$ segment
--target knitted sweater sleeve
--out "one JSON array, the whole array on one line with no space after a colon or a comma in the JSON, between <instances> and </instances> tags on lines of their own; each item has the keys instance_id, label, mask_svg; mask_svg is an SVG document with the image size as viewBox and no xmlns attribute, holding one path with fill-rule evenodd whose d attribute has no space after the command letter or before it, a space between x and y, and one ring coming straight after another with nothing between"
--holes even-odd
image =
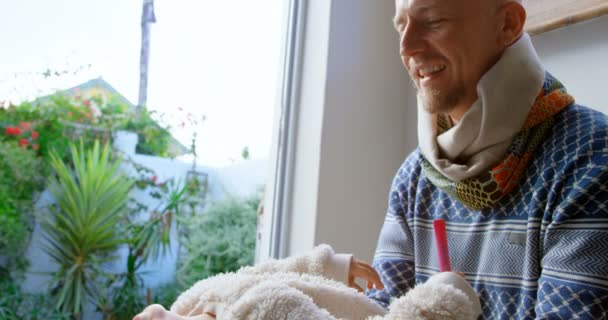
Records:
<instances>
[{"instance_id":1,"label":"knitted sweater sleeve","mask_svg":"<svg viewBox=\"0 0 608 320\"><path fill-rule=\"evenodd\" d=\"M608 141L604 135L599 141L603 141L603 146L589 151L570 163L568 168L564 168L558 174L561 178L558 183L552 186L554 199L550 213L544 219L540 237L540 251L543 255L541 264L542 270L538 282L537 303L534 310L538 319L603 319L608 317L608 152Z\"/></svg>"},{"instance_id":2,"label":"knitted sweater sleeve","mask_svg":"<svg viewBox=\"0 0 608 320\"><path fill-rule=\"evenodd\" d=\"M256 274L283 272L291 272L321 276L348 284L348 274L352 255L348 254L336 254L330 245L322 244L307 253L279 260L271 259L260 263L254 266L241 269L241 273Z\"/></svg>"},{"instance_id":3,"label":"knitted sweater sleeve","mask_svg":"<svg viewBox=\"0 0 608 320\"><path fill-rule=\"evenodd\" d=\"M384 285L383 291L374 289L367 291L367 295L385 307L389 304L392 298L400 297L415 285L414 248L413 238L407 223L405 215L407 204L408 181L410 173L410 168L413 163L410 156L398 171L393 181L388 200L388 208L384 223L380 233L374 260L372 265L379 274Z\"/></svg>"}]
</instances>

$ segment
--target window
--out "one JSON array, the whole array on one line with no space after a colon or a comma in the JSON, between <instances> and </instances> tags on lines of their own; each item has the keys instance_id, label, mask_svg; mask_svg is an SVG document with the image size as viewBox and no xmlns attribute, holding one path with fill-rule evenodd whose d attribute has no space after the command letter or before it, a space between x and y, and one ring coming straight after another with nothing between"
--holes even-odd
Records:
<instances>
[{"instance_id":1,"label":"window","mask_svg":"<svg viewBox=\"0 0 608 320\"><path fill-rule=\"evenodd\" d=\"M290 117L287 108L290 92L281 92L283 85L292 81L285 73L293 71L293 48L283 49L288 8L284 1L210 1L188 0L175 1L73 0L43 1L28 0L0 3L0 12L9 13L0 22L0 38L4 42L0 72L0 149L7 150L0 158L0 170L29 174L0 181L0 221L12 221L0 228L0 251L1 270L26 271L24 283L18 277L0 285L21 285L20 299L25 306L45 294L49 284L67 292L66 297L80 297L61 301L59 311L52 302L42 307L51 317L61 311L73 314L96 308L116 318L131 318L143 305L158 302L168 305L177 293L203 277L253 263L256 238L257 207L265 185L277 161L271 154L275 118ZM50 272L60 278L67 275L61 268L76 263L71 257L52 256L48 250L49 229L59 230L57 215L70 211L50 193L46 173L55 177L57 168L51 165L52 151L67 168L75 167L69 146L80 139L85 141L81 156L95 140L110 144L122 162L118 174L129 191L113 226L102 231L112 234L113 249L78 258L77 263L95 264L95 269L82 269L87 285L94 283L96 298L37 273ZM285 149L289 137L281 135L279 171L284 173ZM87 202L82 205L69 220L75 221L88 215ZM11 191L17 178L26 191L18 195ZM40 216L50 217L44 228L34 228ZM96 256L117 257L105 263L94 262ZM53 245L69 246L68 240L57 238ZM90 191L87 196L94 201L101 191ZM273 196L278 197L280 188L271 187ZM22 256L31 262L29 268L24 268ZM16 203L18 197L19 206L1 207L5 203ZM281 132L286 133L287 121L281 123ZM108 276L100 276L93 270L104 270ZM282 96L281 107L277 107L278 96ZM17 236L24 241L7 241ZM79 304L79 299L93 305Z\"/></svg>"}]
</instances>

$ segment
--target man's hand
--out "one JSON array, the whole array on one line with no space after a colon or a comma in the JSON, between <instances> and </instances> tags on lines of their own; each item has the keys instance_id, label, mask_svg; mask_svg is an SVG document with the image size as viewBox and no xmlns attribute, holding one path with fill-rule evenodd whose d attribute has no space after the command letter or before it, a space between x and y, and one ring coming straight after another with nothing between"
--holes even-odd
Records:
<instances>
[{"instance_id":1,"label":"man's hand","mask_svg":"<svg viewBox=\"0 0 608 320\"><path fill-rule=\"evenodd\" d=\"M361 278L367 282L367 289L371 289L374 287L379 290L382 290L384 287L377 272L368 264L353 257L351 261L350 266L348 278L348 285L353 288L357 289L359 292L363 292L363 290L360 286L355 283L355 278Z\"/></svg>"}]
</instances>

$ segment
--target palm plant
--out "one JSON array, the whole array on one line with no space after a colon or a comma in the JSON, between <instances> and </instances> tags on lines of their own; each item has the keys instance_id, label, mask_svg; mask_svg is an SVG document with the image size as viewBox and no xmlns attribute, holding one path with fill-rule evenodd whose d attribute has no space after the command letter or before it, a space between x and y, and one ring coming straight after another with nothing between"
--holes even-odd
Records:
<instances>
[{"instance_id":1,"label":"palm plant","mask_svg":"<svg viewBox=\"0 0 608 320\"><path fill-rule=\"evenodd\" d=\"M69 147L71 152L71 165L65 163L55 152L50 155L50 163L55 175L50 178L48 187L57 202L51 209L50 218L41 222L47 239L45 250L60 267L55 274L54 291L57 297L57 308L70 313L76 318L81 318L86 302L92 299L96 302L99 290L96 286L98 278L104 275L102 265L114 259L112 254L124 241L117 232L117 227L125 212L132 181L119 171L120 160L112 159L110 149L107 144L101 147L99 141L95 142L92 148L86 150L84 144L81 140L79 146L71 143Z\"/></svg>"}]
</instances>

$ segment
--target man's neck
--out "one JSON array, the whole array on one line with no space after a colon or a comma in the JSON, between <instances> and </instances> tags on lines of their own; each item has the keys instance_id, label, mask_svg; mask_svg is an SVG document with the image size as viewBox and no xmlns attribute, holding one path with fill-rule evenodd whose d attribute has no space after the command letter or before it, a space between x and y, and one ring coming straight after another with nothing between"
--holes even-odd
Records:
<instances>
[{"instance_id":1,"label":"man's neck","mask_svg":"<svg viewBox=\"0 0 608 320\"><path fill-rule=\"evenodd\" d=\"M462 118L467 111L471 108L472 104L476 101L477 97L471 101L468 101L460 104L455 107L449 112L447 114L450 118L452 122L453 125L456 125Z\"/></svg>"}]
</instances>

